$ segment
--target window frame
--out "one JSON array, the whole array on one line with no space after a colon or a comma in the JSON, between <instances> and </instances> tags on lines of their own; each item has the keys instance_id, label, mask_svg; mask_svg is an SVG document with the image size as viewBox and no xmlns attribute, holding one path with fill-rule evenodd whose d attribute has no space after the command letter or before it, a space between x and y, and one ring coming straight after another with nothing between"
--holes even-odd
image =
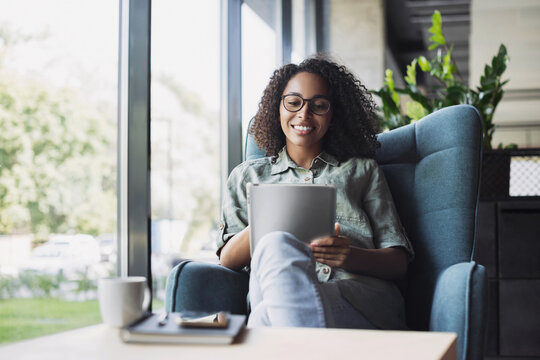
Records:
<instances>
[{"instance_id":1,"label":"window frame","mask_svg":"<svg viewBox=\"0 0 540 360\"><path fill-rule=\"evenodd\" d=\"M152 295L150 232L150 76L150 60L151 0L120 0L119 63L118 124L118 182L117 186L118 210L117 232L118 248L117 271L120 276L145 276Z\"/></svg>"}]
</instances>

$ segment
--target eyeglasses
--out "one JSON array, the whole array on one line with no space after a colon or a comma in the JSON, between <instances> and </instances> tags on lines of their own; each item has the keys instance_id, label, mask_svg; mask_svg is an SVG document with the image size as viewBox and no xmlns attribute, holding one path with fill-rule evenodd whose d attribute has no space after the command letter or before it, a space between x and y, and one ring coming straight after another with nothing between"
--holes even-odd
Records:
<instances>
[{"instance_id":1,"label":"eyeglasses","mask_svg":"<svg viewBox=\"0 0 540 360\"><path fill-rule=\"evenodd\" d=\"M307 101L309 110L313 113L317 115L324 115L329 112L330 108L330 101L326 98L322 96L316 96L310 99L305 99L298 95L291 94L282 96L283 105L287 111L293 112L297 112L301 110Z\"/></svg>"}]
</instances>

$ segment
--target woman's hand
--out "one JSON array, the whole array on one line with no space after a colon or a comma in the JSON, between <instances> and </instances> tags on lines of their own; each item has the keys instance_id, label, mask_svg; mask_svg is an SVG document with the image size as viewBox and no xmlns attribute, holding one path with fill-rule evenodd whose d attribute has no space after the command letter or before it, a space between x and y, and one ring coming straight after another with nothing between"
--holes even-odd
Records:
<instances>
[{"instance_id":1,"label":"woman's hand","mask_svg":"<svg viewBox=\"0 0 540 360\"><path fill-rule=\"evenodd\" d=\"M319 238L314 240L310 243L310 247L315 258L318 262L334 267L344 268L347 259L351 251L349 239L339 235L340 229L340 223L335 223L335 234L334 236Z\"/></svg>"},{"instance_id":2,"label":"woman's hand","mask_svg":"<svg viewBox=\"0 0 540 360\"><path fill-rule=\"evenodd\" d=\"M397 280L401 279L405 276L408 265L406 252L401 248L389 248L367 249L350 246L350 242L348 238L339 235L340 229L339 223L336 223L334 236L315 239L309 244L316 260L321 263L334 267L338 267L353 273L366 275L388 280Z\"/></svg>"}]
</instances>

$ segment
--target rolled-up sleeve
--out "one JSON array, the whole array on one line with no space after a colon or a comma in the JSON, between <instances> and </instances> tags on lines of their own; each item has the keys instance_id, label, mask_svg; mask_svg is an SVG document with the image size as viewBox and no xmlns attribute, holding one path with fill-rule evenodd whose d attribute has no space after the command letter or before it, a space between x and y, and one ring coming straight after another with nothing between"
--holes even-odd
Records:
<instances>
[{"instance_id":1,"label":"rolled-up sleeve","mask_svg":"<svg viewBox=\"0 0 540 360\"><path fill-rule=\"evenodd\" d=\"M369 218L372 227L373 235L373 244L377 248L400 247L404 249L408 256L408 260L412 261L414 257L414 252L406 233L399 218L392 196L381 168L373 161L371 164L371 175L363 200L364 209Z\"/></svg>"},{"instance_id":2,"label":"rolled-up sleeve","mask_svg":"<svg viewBox=\"0 0 540 360\"><path fill-rule=\"evenodd\" d=\"M243 230L248 224L246 204L246 184L243 178L243 173L241 167L236 167L231 173L228 179L223 197L221 216L218 235L216 240L217 246L217 254L219 258L223 246L237 233Z\"/></svg>"}]
</instances>

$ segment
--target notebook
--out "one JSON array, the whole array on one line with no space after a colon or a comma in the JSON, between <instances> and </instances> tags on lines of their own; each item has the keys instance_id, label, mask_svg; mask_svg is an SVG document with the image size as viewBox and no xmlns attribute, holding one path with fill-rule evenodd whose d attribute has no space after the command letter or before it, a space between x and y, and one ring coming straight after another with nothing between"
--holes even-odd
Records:
<instances>
[{"instance_id":1,"label":"notebook","mask_svg":"<svg viewBox=\"0 0 540 360\"><path fill-rule=\"evenodd\" d=\"M336 187L332 185L306 184L257 184L247 183L247 190L248 220L250 227L250 247L252 255L261 238L268 233L275 231L284 231L292 234L307 244L317 237L333 235L334 231L336 204Z\"/></svg>"},{"instance_id":2,"label":"notebook","mask_svg":"<svg viewBox=\"0 0 540 360\"><path fill-rule=\"evenodd\" d=\"M183 327L178 325L177 317L181 315L180 313L169 313L167 321L160 324L160 314L151 314L122 329L121 332L121 337L124 342L145 343L195 344L230 344L245 326L246 316L244 315L228 314L228 325L224 328L203 328Z\"/></svg>"}]
</instances>

